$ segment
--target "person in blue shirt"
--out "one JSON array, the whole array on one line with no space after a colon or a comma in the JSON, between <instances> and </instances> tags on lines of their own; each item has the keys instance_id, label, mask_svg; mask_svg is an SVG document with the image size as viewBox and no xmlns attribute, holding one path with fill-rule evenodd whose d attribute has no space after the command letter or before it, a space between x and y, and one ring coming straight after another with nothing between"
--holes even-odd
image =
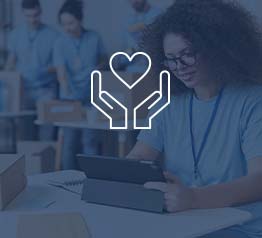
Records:
<instances>
[{"instance_id":1,"label":"person in blue shirt","mask_svg":"<svg viewBox=\"0 0 262 238\"><path fill-rule=\"evenodd\" d=\"M107 59L106 52L101 37L95 31L87 30L84 28L82 23L84 15L83 14L83 6L82 1L77 1L67 0L63 5L59 13L59 20L64 30L63 35L56 41L54 56L55 65L57 69L60 88L60 98L70 100L80 100L85 107L90 107L90 86L91 74L93 70L103 68ZM64 149L62 165L63 169L71 169L76 167L75 159L75 155L80 152L78 147L81 144L79 140L81 132L73 129L65 129L65 134ZM98 136L96 131L88 130L82 130L82 146L85 154L97 154L97 140Z\"/></svg>"},{"instance_id":2,"label":"person in blue shirt","mask_svg":"<svg viewBox=\"0 0 262 238\"><path fill-rule=\"evenodd\" d=\"M207 209L229 207L236 207L252 213L252 219L246 223L205 236L205 237L256 238L262 237L262 77L262 49L261 34L256 26L255 22L247 11L236 4L218 0L178 0L168 9L166 13L149 27L144 39L145 50L152 56L154 74L159 81L159 75L162 70L168 70L172 76L171 90L173 95L170 105L157 117L152 122L152 130L142 130L138 137L138 142L127 158L155 160L163 151L167 183L149 182L144 187L162 191L165 196L165 209L171 213L193 209Z\"/></svg>"},{"instance_id":3,"label":"person in blue shirt","mask_svg":"<svg viewBox=\"0 0 262 238\"><path fill-rule=\"evenodd\" d=\"M50 27L45 24L41 21L41 6L39 0L22 0L22 9L26 22L12 31L8 43L8 48L9 54L6 66L6 70L16 70L21 74L23 81L23 110L35 110L37 102L40 101L54 99L56 96L57 87L55 70L52 59L53 57L53 47L58 35L58 33ZM54 133L53 128L47 127L41 127L39 130L39 139L48 140L52 139ZM33 124L33 120L26 124L25 133L28 134L30 130L29 129Z\"/></svg>"},{"instance_id":4,"label":"person in blue shirt","mask_svg":"<svg viewBox=\"0 0 262 238\"><path fill-rule=\"evenodd\" d=\"M143 35L143 32L147 26L151 24L161 12L159 8L151 6L147 0L129 0L132 9L130 13L127 17L127 22L124 36L125 40L124 44L126 48L124 51L130 55L134 54L136 52L140 51L140 47L141 39ZM135 73L138 72L143 72L148 63L139 57L130 64L125 58L121 58L120 62L118 67L127 69L126 71Z\"/></svg>"}]
</instances>

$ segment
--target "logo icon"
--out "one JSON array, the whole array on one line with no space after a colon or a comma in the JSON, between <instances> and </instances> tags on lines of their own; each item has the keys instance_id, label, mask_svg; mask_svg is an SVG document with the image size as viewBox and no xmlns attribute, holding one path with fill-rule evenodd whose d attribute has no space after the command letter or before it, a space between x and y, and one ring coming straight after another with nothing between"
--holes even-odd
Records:
<instances>
[{"instance_id":1,"label":"logo icon","mask_svg":"<svg viewBox=\"0 0 262 238\"><path fill-rule=\"evenodd\" d=\"M102 74L100 71L96 70L91 73L91 104L96 108L104 115L109 119L110 125L110 129L115 130L128 130L128 116L129 112L127 107L108 92L102 89L103 82ZM130 56L124 52L117 52L111 56L109 63L111 71L116 78L130 90L131 90L143 80L147 76L150 71L152 66L152 62L150 56L143 52L138 52ZM159 86L159 90L155 91L147 97L133 109L133 125L134 129L152 129L152 120L163 110L170 104L170 83L171 77L169 71L162 71L160 74ZM136 80L131 84L127 82L118 74L114 68L113 63L114 59L119 56L126 57L131 63L137 56L144 57L148 62L148 66L144 73ZM141 124L137 117L139 110L144 109L145 106L149 113L146 124L143 120L143 125L138 125ZM121 111L124 116L124 122L120 125L115 121L113 119L112 115L116 109ZM151 105L147 104L152 101Z\"/></svg>"},{"instance_id":2,"label":"logo icon","mask_svg":"<svg viewBox=\"0 0 262 238\"><path fill-rule=\"evenodd\" d=\"M145 78L145 77L149 72L152 66L152 62L150 56L143 52L138 52L134 54L130 57L127 53L122 52L118 52L114 54L113 54L111 58L110 59L110 64L109 62L110 68L112 72L125 86L131 90L132 89ZM122 77L118 75L113 66L113 61L116 57L121 56L121 55L126 57L129 61L130 62L131 62L138 56L144 56L148 61L148 66L144 74L143 74L132 84L131 85L126 82Z\"/></svg>"}]
</instances>

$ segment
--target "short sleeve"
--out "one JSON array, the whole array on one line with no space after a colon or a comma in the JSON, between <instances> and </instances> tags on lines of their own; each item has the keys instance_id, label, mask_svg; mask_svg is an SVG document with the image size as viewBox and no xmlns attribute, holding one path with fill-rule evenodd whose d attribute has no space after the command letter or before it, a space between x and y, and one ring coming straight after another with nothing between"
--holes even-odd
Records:
<instances>
[{"instance_id":1,"label":"short sleeve","mask_svg":"<svg viewBox=\"0 0 262 238\"><path fill-rule=\"evenodd\" d=\"M259 157L262 157L262 93L260 93L258 97L252 102L247 103L246 108L247 108L244 112L241 121L241 125L242 130L241 137L241 144L242 150L247 160Z\"/></svg>"},{"instance_id":2,"label":"short sleeve","mask_svg":"<svg viewBox=\"0 0 262 238\"><path fill-rule=\"evenodd\" d=\"M160 116L162 115L159 115L153 119L152 122L152 128L148 130L141 130L137 138L137 140L142 142L159 151L160 152L162 152L164 148L163 125L164 122L162 117Z\"/></svg>"},{"instance_id":3,"label":"short sleeve","mask_svg":"<svg viewBox=\"0 0 262 238\"><path fill-rule=\"evenodd\" d=\"M57 40L55 43L53 53L53 62L55 67L60 67L65 65L65 60L64 51L63 49L61 40Z\"/></svg>"}]
</instances>

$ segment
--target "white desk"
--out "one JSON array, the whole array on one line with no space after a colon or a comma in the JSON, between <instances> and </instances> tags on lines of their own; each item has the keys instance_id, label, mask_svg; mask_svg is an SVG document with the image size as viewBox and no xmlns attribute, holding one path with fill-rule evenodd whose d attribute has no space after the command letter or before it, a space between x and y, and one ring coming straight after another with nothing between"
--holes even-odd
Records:
<instances>
[{"instance_id":1,"label":"white desk","mask_svg":"<svg viewBox=\"0 0 262 238\"><path fill-rule=\"evenodd\" d=\"M16 151L17 133L17 125L16 120L20 118L35 116L36 116L36 112L34 111L21 111L19 112L0 112L0 120L5 120L9 122L11 126L12 142L12 147L11 151L3 151L2 153L6 154L7 153L15 153Z\"/></svg>"},{"instance_id":2,"label":"white desk","mask_svg":"<svg viewBox=\"0 0 262 238\"><path fill-rule=\"evenodd\" d=\"M80 196L63 190L58 188L51 187L46 184L48 180L55 180L62 176L65 177L79 176L80 172L74 171L64 171L49 174L33 176L29 178L29 185L25 191L17 197L17 199L10 204L7 211L0 213L0 226L1 238L4 233L5 238L14 238L17 219L19 214L39 211L43 212L72 211L80 212L84 217L94 238L150 238L158 238L162 237L169 238L194 238L197 230L197 237L216 230L222 229L235 224L237 218L240 223L250 220L250 214L232 208L224 209L193 211L179 213L175 215L157 214L136 211L111 207L89 204L80 200ZM227 219L227 225L224 223Z\"/></svg>"}]
</instances>

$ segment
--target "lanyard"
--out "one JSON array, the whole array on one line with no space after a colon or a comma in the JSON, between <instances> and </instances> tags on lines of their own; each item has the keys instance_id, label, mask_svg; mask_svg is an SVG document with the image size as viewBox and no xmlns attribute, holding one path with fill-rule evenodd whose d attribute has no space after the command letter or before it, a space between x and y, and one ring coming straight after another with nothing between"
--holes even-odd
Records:
<instances>
[{"instance_id":1,"label":"lanyard","mask_svg":"<svg viewBox=\"0 0 262 238\"><path fill-rule=\"evenodd\" d=\"M222 97L223 89L222 89L219 94L216 100L215 105L206 130L198 153L196 153L194 137L193 132L193 99L194 97L192 92L190 102L189 108L190 126L190 133L192 150L194 161L194 171L195 179L197 180L200 174L199 175L199 170L198 166L202 153L207 141L209 135L216 116L220 102Z\"/></svg>"}]
</instances>

